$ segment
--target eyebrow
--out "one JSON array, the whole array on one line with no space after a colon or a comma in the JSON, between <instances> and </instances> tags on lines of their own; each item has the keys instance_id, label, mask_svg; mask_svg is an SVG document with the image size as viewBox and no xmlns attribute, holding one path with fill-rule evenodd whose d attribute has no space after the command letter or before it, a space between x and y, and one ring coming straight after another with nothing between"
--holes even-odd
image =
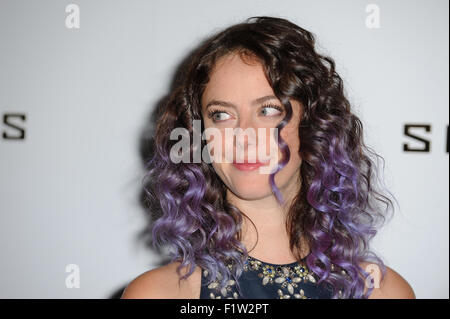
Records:
<instances>
[{"instance_id":1,"label":"eyebrow","mask_svg":"<svg viewBox=\"0 0 450 319\"><path fill-rule=\"evenodd\" d=\"M236 108L236 105L230 102L223 101L217 100L213 100L209 102L208 103L205 108L206 109L211 106L213 105L217 105L225 107L231 107ZM273 95L268 95L256 99L250 104L255 105L263 103L268 100L278 99L277 98L277 97Z\"/></svg>"}]
</instances>

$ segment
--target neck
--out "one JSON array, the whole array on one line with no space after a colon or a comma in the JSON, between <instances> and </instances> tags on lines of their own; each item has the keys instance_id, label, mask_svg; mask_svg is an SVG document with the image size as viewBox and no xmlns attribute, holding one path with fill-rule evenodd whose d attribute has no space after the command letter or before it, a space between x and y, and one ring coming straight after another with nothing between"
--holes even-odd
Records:
<instances>
[{"instance_id":1,"label":"neck","mask_svg":"<svg viewBox=\"0 0 450 319\"><path fill-rule=\"evenodd\" d=\"M290 206L299 189L300 184L298 180L294 180L280 190L286 202L285 206L280 205L273 194L257 199L246 200L239 197L227 189L227 200L239 209L243 214L242 237L242 242L247 249L250 255L258 259L266 261L274 261L273 263L278 264L291 262L297 260L290 249L289 235L286 228L287 217ZM303 251L302 255L306 255L308 251Z\"/></svg>"}]
</instances>

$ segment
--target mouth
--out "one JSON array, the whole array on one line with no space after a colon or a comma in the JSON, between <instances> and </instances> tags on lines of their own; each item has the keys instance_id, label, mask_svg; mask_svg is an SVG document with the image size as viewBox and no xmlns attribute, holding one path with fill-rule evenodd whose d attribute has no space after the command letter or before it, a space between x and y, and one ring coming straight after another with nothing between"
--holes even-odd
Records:
<instances>
[{"instance_id":1,"label":"mouth","mask_svg":"<svg viewBox=\"0 0 450 319\"><path fill-rule=\"evenodd\" d=\"M233 166L239 170L244 171L250 171L258 169L259 167L267 165L270 162L262 162L258 160L254 161L253 163L248 161L249 160L245 160L241 163L239 163L235 161L233 162Z\"/></svg>"}]
</instances>

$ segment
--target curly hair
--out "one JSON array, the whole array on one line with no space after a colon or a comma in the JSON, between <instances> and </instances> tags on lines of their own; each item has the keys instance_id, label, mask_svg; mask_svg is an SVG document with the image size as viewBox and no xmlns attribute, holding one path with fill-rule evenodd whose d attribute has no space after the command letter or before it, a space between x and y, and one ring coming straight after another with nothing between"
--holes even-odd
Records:
<instances>
[{"instance_id":1,"label":"curly hair","mask_svg":"<svg viewBox=\"0 0 450 319\"><path fill-rule=\"evenodd\" d=\"M208 82L211 71L218 59L230 54L250 55L256 57L262 65L267 79L275 94L285 107L286 115L278 126L278 144L283 155L276 172L269 175L269 181L274 195L280 203L284 200L274 182L274 175L289 162L290 150L279 134L292 117L291 99L301 102L304 108L299 126L300 147L299 154L302 160L300 170L301 187L289 207L286 228L290 237L290 249L300 261L301 238L305 238L311 253L305 259L308 267L319 277L318 284L332 287L332 298L368 298L373 288L364 293L365 284L369 274L360 266L362 262L376 263L381 269L383 278L387 269L380 257L369 250L369 242L385 220L392 201L375 188L378 179L377 164L369 155L382 158L364 144L362 123L352 111L344 92L342 80L335 70L335 60L316 52L314 34L285 19L270 17L251 17L244 22L232 26L208 38L193 53L178 82L161 112L155 131L153 156L148 159L146 178L151 178L151 186L145 189L148 199L157 201L163 214L151 226L154 247L169 246L172 261L180 261L177 271L182 280L190 276L198 265L207 271L207 284L220 278L220 287L224 287L229 279L235 279L239 290L238 278L242 274L244 262L249 253L242 243L241 230L244 213L225 200L226 188L210 164L203 163L173 163L168 155L175 142L169 138L172 129L182 127L188 130L192 139L195 132L192 120L201 120L201 97ZM187 273L181 276L180 269L189 265ZM196 150L191 145L191 157Z\"/></svg>"}]
</instances>

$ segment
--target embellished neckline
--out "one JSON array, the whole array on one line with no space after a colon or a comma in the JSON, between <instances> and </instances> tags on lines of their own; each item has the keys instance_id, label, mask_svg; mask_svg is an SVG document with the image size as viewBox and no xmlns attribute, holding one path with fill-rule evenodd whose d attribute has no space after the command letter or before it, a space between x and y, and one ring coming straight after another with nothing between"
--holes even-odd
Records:
<instances>
[{"instance_id":1,"label":"embellished neckline","mask_svg":"<svg viewBox=\"0 0 450 319\"><path fill-rule=\"evenodd\" d=\"M310 294L314 293L311 289L311 284L317 284L317 278L314 272L310 271L306 264L306 260L310 253L298 261L282 264L276 264L263 261L249 255L244 260L243 271L250 277L242 277L242 283L246 282L245 285L259 285L258 289L269 291L273 294L273 298L288 299L292 298L301 299L311 299ZM210 298L216 299L225 298L239 298L238 294L235 290L236 279L230 279L223 288L218 287L222 276L218 276L215 280L208 285L209 293ZM208 277L208 271L204 269L203 276ZM244 258L244 253L238 249L239 254ZM231 270L233 266L231 263L226 266Z\"/></svg>"}]
</instances>

